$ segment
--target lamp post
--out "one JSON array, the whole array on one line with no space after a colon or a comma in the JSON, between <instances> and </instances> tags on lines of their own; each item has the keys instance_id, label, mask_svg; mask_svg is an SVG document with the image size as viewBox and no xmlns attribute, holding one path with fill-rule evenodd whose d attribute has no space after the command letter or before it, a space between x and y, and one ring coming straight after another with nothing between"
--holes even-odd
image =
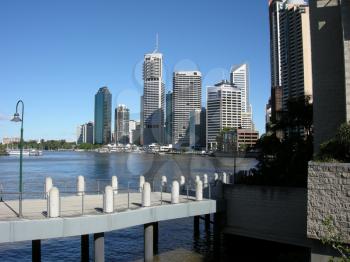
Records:
<instances>
[{"instance_id":1,"label":"lamp post","mask_svg":"<svg viewBox=\"0 0 350 262\"><path fill-rule=\"evenodd\" d=\"M16 105L16 114L15 112L13 119L10 121L17 122L21 122L21 134L19 148L20 146L20 167L19 174L20 172L19 183L19 193L20 191L19 200L19 217L22 217L22 197L23 189L22 176L22 172L23 152L23 132L24 112L24 104L22 100L19 100ZM18 106L21 102L22 107L21 118L18 112Z\"/></svg>"}]
</instances>

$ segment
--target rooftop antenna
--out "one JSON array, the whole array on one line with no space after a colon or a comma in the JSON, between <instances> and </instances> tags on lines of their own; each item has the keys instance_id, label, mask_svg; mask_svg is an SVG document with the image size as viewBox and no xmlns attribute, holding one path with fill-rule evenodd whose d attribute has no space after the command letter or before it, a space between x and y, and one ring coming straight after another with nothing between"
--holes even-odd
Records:
<instances>
[{"instance_id":1,"label":"rooftop antenna","mask_svg":"<svg viewBox=\"0 0 350 262\"><path fill-rule=\"evenodd\" d=\"M157 53L158 51L159 45L159 41L158 32L156 35L156 45L155 49L153 53Z\"/></svg>"}]
</instances>

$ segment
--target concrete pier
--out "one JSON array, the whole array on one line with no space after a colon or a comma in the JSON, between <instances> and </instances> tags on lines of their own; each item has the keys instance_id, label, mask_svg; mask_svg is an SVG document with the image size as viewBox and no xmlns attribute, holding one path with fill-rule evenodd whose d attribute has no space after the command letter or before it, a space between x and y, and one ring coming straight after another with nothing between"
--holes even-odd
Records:
<instances>
[{"instance_id":1,"label":"concrete pier","mask_svg":"<svg viewBox=\"0 0 350 262\"><path fill-rule=\"evenodd\" d=\"M103 209L104 213L112 213L114 208L114 202L113 204L114 196L113 198L114 193L113 192L113 188L110 186L106 186L105 189L104 198Z\"/></svg>"},{"instance_id":2,"label":"concrete pier","mask_svg":"<svg viewBox=\"0 0 350 262\"><path fill-rule=\"evenodd\" d=\"M205 229L206 231L210 231L210 214L206 214L205 217Z\"/></svg>"},{"instance_id":3,"label":"concrete pier","mask_svg":"<svg viewBox=\"0 0 350 262\"><path fill-rule=\"evenodd\" d=\"M118 180L117 176L112 176L111 183L111 185L113 189L113 193L116 194L118 193Z\"/></svg>"},{"instance_id":4,"label":"concrete pier","mask_svg":"<svg viewBox=\"0 0 350 262\"><path fill-rule=\"evenodd\" d=\"M198 180L200 181L196 181L196 201L200 201L203 200L203 185L202 181Z\"/></svg>"},{"instance_id":5,"label":"concrete pier","mask_svg":"<svg viewBox=\"0 0 350 262\"><path fill-rule=\"evenodd\" d=\"M142 196L142 206L145 207L150 207L151 205L151 187L149 183L147 182L145 182L143 187Z\"/></svg>"},{"instance_id":6,"label":"concrete pier","mask_svg":"<svg viewBox=\"0 0 350 262\"><path fill-rule=\"evenodd\" d=\"M87 234L85 235L81 235L81 262L89 262L89 235Z\"/></svg>"},{"instance_id":7,"label":"concrete pier","mask_svg":"<svg viewBox=\"0 0 350 262\"><path fill-rule=\"evenodd\" d=\"M171 203L174 204L178 204L179 202L179 185L178 181L173 181L172 185L171 194Z\"/></svg>"},{"instance_id":8,"label":"concrete pier","mask_svg":"<svg viewBox=\"0 0 350 262\"><path fill-rule=\"evenodd\" d=\"M144 225L144 261L147 262L153 262L154 250L154 245L153 247L154 241L153 235L154 233L154 225L153 223L149 223Z\"/></svg>"},{"instance_id":9,"label":"concrete pier","mask_svg":"<svg viewBox=\"0 0 350 262\"><path fill-rule=\"evenodd\" d=\"M32 240L32 261L35 262L40 262L41 260L41 240Z\"/></svg>"},{"instance_id":10,"label":"concrete pier","mask_svg":"<svg viewBox=\"0 0 350 262\"><path fill-rule=\"evenodd\" d=\"M83 176L78 176L77 181L77 195L81 196L85 190L85 181Z\"/></svg>"},{"instance_id":11,"label":"concrete pier","mask_svg":"<svg viewBox=\"0 0 350 262\"><path fill-rule=\"evenodd\" d=\"M145 181L145 177L144 176L140 176L139 179L139 192L142 192L144 185Z\"/></svg>"},{"instance_id":12,"label":"concrete pier","mask_svg":"<svg viewBox=\"0 0 350 262\"><path fill-rule=\"evenodd\" d=\"M195 237L198 237L200 234L200 216L194 216L194 230L193 232Z\"/></svg>"},{"instance_id":13,"label":"concrete pier","mask_svg":"<svg viewBox=\"0 0 350 262\"><path fill-rule=\"evenodd\" d=\"M49 200L48 198L49 203L48 208L48 217L53 218L59 217L59 191L56 187L52 187L49 193Z\"/></svg>"},{"instance_id":14,"label":"concrete pier","mask_svg":"<svg viewBox=\"0 0 350 262\"><path fill-rule=\"evenodd\" d=\"M106 261L104 259L104 233L95 233L94 236L94 261L97 262L102 262Z\"/></svg>"},{"instance_id":15,"label":"concrete pier","mask_svg":"<svg viewBox=\"0 0 350 262\"><path fill-rule=\"evenodd\" d=\"M51 177L46 177L45 182L45 191L46 197L48 196L49 192L53 186L53 182Z\"/></svg>"},{"instance_id":16,"label":"concrete pier","mask_svg":"<svg viewBox=\"0 0 350 262\"><path fill-rule=\"evenodd\" d=\"M153 250L154 254L158 254L158 247L159 235L158 222L154 222L153 225Z\"/></svg>"}]
</instances>

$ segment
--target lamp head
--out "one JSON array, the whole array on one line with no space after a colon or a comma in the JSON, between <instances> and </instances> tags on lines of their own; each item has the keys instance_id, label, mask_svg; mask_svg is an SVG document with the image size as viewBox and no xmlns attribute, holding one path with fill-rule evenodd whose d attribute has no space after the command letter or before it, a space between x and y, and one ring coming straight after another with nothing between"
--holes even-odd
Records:
<instances>
[{"instance_id":1,"label":"lamp head","mask_svg":"<svg viewBox=\"0 0 350 262\"><path fill-rule=\"evenodd\" d=\"M19 115L19 113L15 113L13 119L12 117L11 121L16 122L21 122L22 120Z\"/></svg>"}]
</instances>

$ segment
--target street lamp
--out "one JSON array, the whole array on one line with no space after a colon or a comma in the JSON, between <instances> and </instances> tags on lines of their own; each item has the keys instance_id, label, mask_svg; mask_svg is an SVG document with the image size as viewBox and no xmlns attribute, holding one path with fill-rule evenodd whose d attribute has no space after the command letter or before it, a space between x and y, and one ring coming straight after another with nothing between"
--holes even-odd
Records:
<instances>
[{"instance_id":1,"label":"street lamp","mask_svg":"<svg viewBox=\"0 0 350 262\"><path fill-rule=\"evenodd\" d=\"M19 217L22 217L22 195L23 191L22 176L22 172L23 152L23 132L24 112L24 104L22 100L19 100L16 105L16 114L15 112L13 119L10 121L17 122L21 122L21 134L19 148L20 146L20 168L19 173L20 171L19 186L19 193L20 191L19 200ZM18 112L18 106L21 102L22 107L21 118Z\"/></svg>"}]
</instances>

